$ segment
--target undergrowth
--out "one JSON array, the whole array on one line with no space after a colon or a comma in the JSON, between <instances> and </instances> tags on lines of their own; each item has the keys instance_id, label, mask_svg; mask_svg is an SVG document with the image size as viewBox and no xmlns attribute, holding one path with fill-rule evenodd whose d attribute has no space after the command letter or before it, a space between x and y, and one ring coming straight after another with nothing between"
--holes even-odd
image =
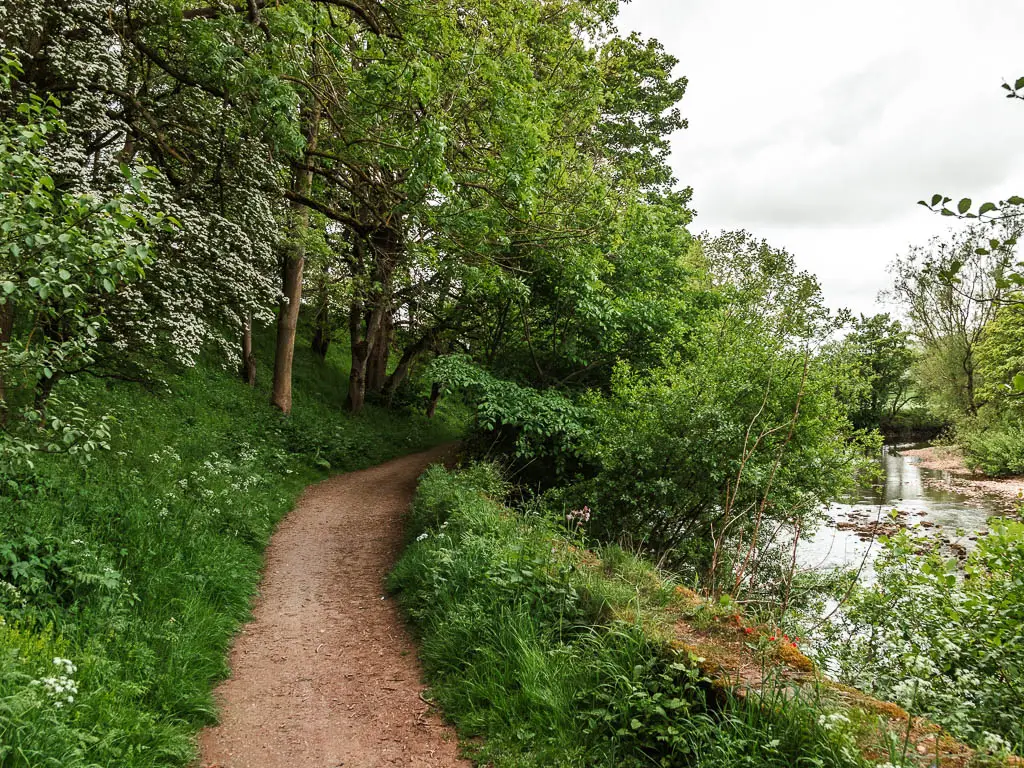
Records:
<instances>
[{"instance_id":1,"label":"undergrowth","mask_svg":"<svg viewBox=\"0 0 1024 768\"><path fill-rule=\"evenodd\" d=\"M475 760L499 768L538 766L777 766L864 766L854 742L853 730L864 725L822 707L808 694L769 685L743 700L706 680L699 671L700 661L670 644L672 604L679 592L651 566L614 546L589 553L578 536L550 518L511 511L497 503L506 491L498 473L489 465L476 465L456 474L435 466L423 477L411 515L410 535L415 537L388 582L421 638L421 656L434 699L459 730Z\"/></svg>"},{"instance_id":2,"label":"undergrowth","mask_svg":"<svg viewBox=\"0 0 1024 768\"><path fill-rule=\"evenodd\" d=\"M170 766L187 764L194 756L194 732L216 716L210 690L227 672L225 659L230 638L247 615L261 569L262 551L274 527L304 486L329 472L358 469L454 438L455 427L442 410L434 420L372 408L353 418L339 410L346 393L346 361L340 357L325 364L297 350L294 414L284 418L269 407L267 382L252 390L213 364L167 377L168 393L120 383L109 388L94 381L72 393L90 409L112 413L119 420L111 450L97 453L87 465L67 456L38 457L34 469L5 473L0 498L0 763L2 767Z\"/></svg>"}]
</instances>

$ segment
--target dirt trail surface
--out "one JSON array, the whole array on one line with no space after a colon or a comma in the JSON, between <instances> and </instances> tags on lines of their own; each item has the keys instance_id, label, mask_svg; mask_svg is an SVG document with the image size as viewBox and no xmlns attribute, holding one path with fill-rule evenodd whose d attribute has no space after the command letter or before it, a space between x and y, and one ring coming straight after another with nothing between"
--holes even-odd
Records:
<instances>
[{"instance_id":1,"label":"dirt trail surface","mask_svg":"<svg viewBox=\"0 0 1024 768\"><path fill-rule=\"evenodd\" d=\"M369 470L337 476L307 489L290 515L281 524L267 550L264 576L251 621L238 636L231 653L232 676L216 690L221 709L221 724L201 732L201 767L210 768L371 768L382 766L425 768L472 765L457 758L457 738L420 697L423 688L414 648L393 600L384 598L383 581L402 545L402 518L409 507L418 476L429 464L443 459L448 449L442 448L393 461Z\"/></svg>"}]
</instances>

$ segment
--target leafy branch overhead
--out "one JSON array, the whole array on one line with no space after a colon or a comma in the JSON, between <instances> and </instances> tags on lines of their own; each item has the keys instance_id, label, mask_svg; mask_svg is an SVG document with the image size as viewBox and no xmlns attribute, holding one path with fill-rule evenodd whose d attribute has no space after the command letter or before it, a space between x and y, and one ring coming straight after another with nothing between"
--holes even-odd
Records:
<instances>
[{"instance_id":1,"label":"leafy branch overhead","mask_svg":"<svg viewBox=\"0 0 1024 768\"><path fill-rule=\"evenodd\" d=\"M1024 216L1024 197L1017 194L996 202L989 201L982 203L973 211L974 204L971 198L960 198L953 207L949 207L954 199L941 194L934 194L931 199L918 201L919 204L943 216L965 219L977 219L983 221L993 221ZM1007 91L1007 98L1024 100L1024 77L1020 77L1013 84L1003 83L1002 88ZM1001 245L1008 247L1014 245L1016 241L1007 241ZM992 250L1001 246L993 241Z\"/></svg>"}]
</instances>

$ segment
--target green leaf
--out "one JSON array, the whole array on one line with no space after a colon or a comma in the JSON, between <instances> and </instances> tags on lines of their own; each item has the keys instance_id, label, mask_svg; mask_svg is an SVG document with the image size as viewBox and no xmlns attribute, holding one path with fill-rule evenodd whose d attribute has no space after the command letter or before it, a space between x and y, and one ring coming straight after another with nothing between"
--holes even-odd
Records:
<instances>
[{"instance_id":1,"label":"green leaf","mask_svg":"<svg viewBox=\"0 0 1024 768\"><path fill-rule=\"evenodd\" d=\"M1015 392L1024 392L1024 373L1017 373L1012 380L1012 385Z\"/></svg>"},{"instance_id":2,"label":"green leaf","mask_svg":"<svg viewBox=\"0 0 1024 768\"><path fill-rule=\"evenodd\" d=\"M991 211L997 210L997 206L991 202L985 202L980 206L979 211L979 215L983 215Z\"/></svg>"},{"instance_id":3,"label":"green leaf","mask_svg":"<svg viewBox=\"0 0 1024 768\"><path fill-rule=\"evenodd\" d=\"M934 194L931 199L931 206L939 205L942 201L943 197L941 194Z\"/></svg>"},{"instance_id":4,"label":"green leaf","mask_svg":"<svg viewBox=\"0 0 1024 768\"><path fill-rule=\"evenodd\" d=\"M1019 77L1015 82L1013 86L1014 90L1019 90L1024 89L1024 77Z\"/></svg>"},{"instance_id":5,"label":"green leaf","mask_svg":"<svg viewBox=\"0 0 1024 768\"><path fill-rule=\"evenodd\" d=\"M4 293L8 295L12 293L16 290L16 286L14 282L8 280L3 282L2 287Z\"/></svg>"},{"instance_id":6,"label":"green leaf","mask_svg":"<svg viewBox=\"0 0 1024 768\"><path fill-rule=\"evenodd\" d=\"M1019 196L1015 195L1008 198L1007 203L1013 205L1024 205L1024 197Z\"/></svg>"},{"instance_id":7,"label":"green leaf","mask_svg":"<svg viewBox=\"0 0 1024 768\"><path fill-rule=\"evenodd\" d=\"M972 200L969 198L964 198L959 201L957 208L960 214L965 214L970 208L972 204Z\"/></svg>"}]
</instances>

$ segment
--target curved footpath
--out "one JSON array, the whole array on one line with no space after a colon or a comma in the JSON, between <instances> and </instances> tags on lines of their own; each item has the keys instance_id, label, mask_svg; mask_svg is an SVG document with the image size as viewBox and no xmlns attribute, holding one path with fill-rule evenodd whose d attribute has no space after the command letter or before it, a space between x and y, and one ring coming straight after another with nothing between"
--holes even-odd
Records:
<instances>
[{"instance_id":1,"label":"curved footpath","mask_svg":"<svg viewBox=\"0 0 1024 768\"><path fill-rule=\"evenodd\" d=\"M402 518L408 509L420 474L429 464L443 459L449 448L439 448L362 471L336 476L307 489L295 508L280 525L267 550L264 574L252 618L236 639L230 657L232 676L217 689L222 722L199 735L203 768L374 768L378 766L439 767L472 765L457 757L457 738L420 697L423 687L414 648L393 600L385 597L383 582L402 546Z\"/></svg>"}]
</instances>

